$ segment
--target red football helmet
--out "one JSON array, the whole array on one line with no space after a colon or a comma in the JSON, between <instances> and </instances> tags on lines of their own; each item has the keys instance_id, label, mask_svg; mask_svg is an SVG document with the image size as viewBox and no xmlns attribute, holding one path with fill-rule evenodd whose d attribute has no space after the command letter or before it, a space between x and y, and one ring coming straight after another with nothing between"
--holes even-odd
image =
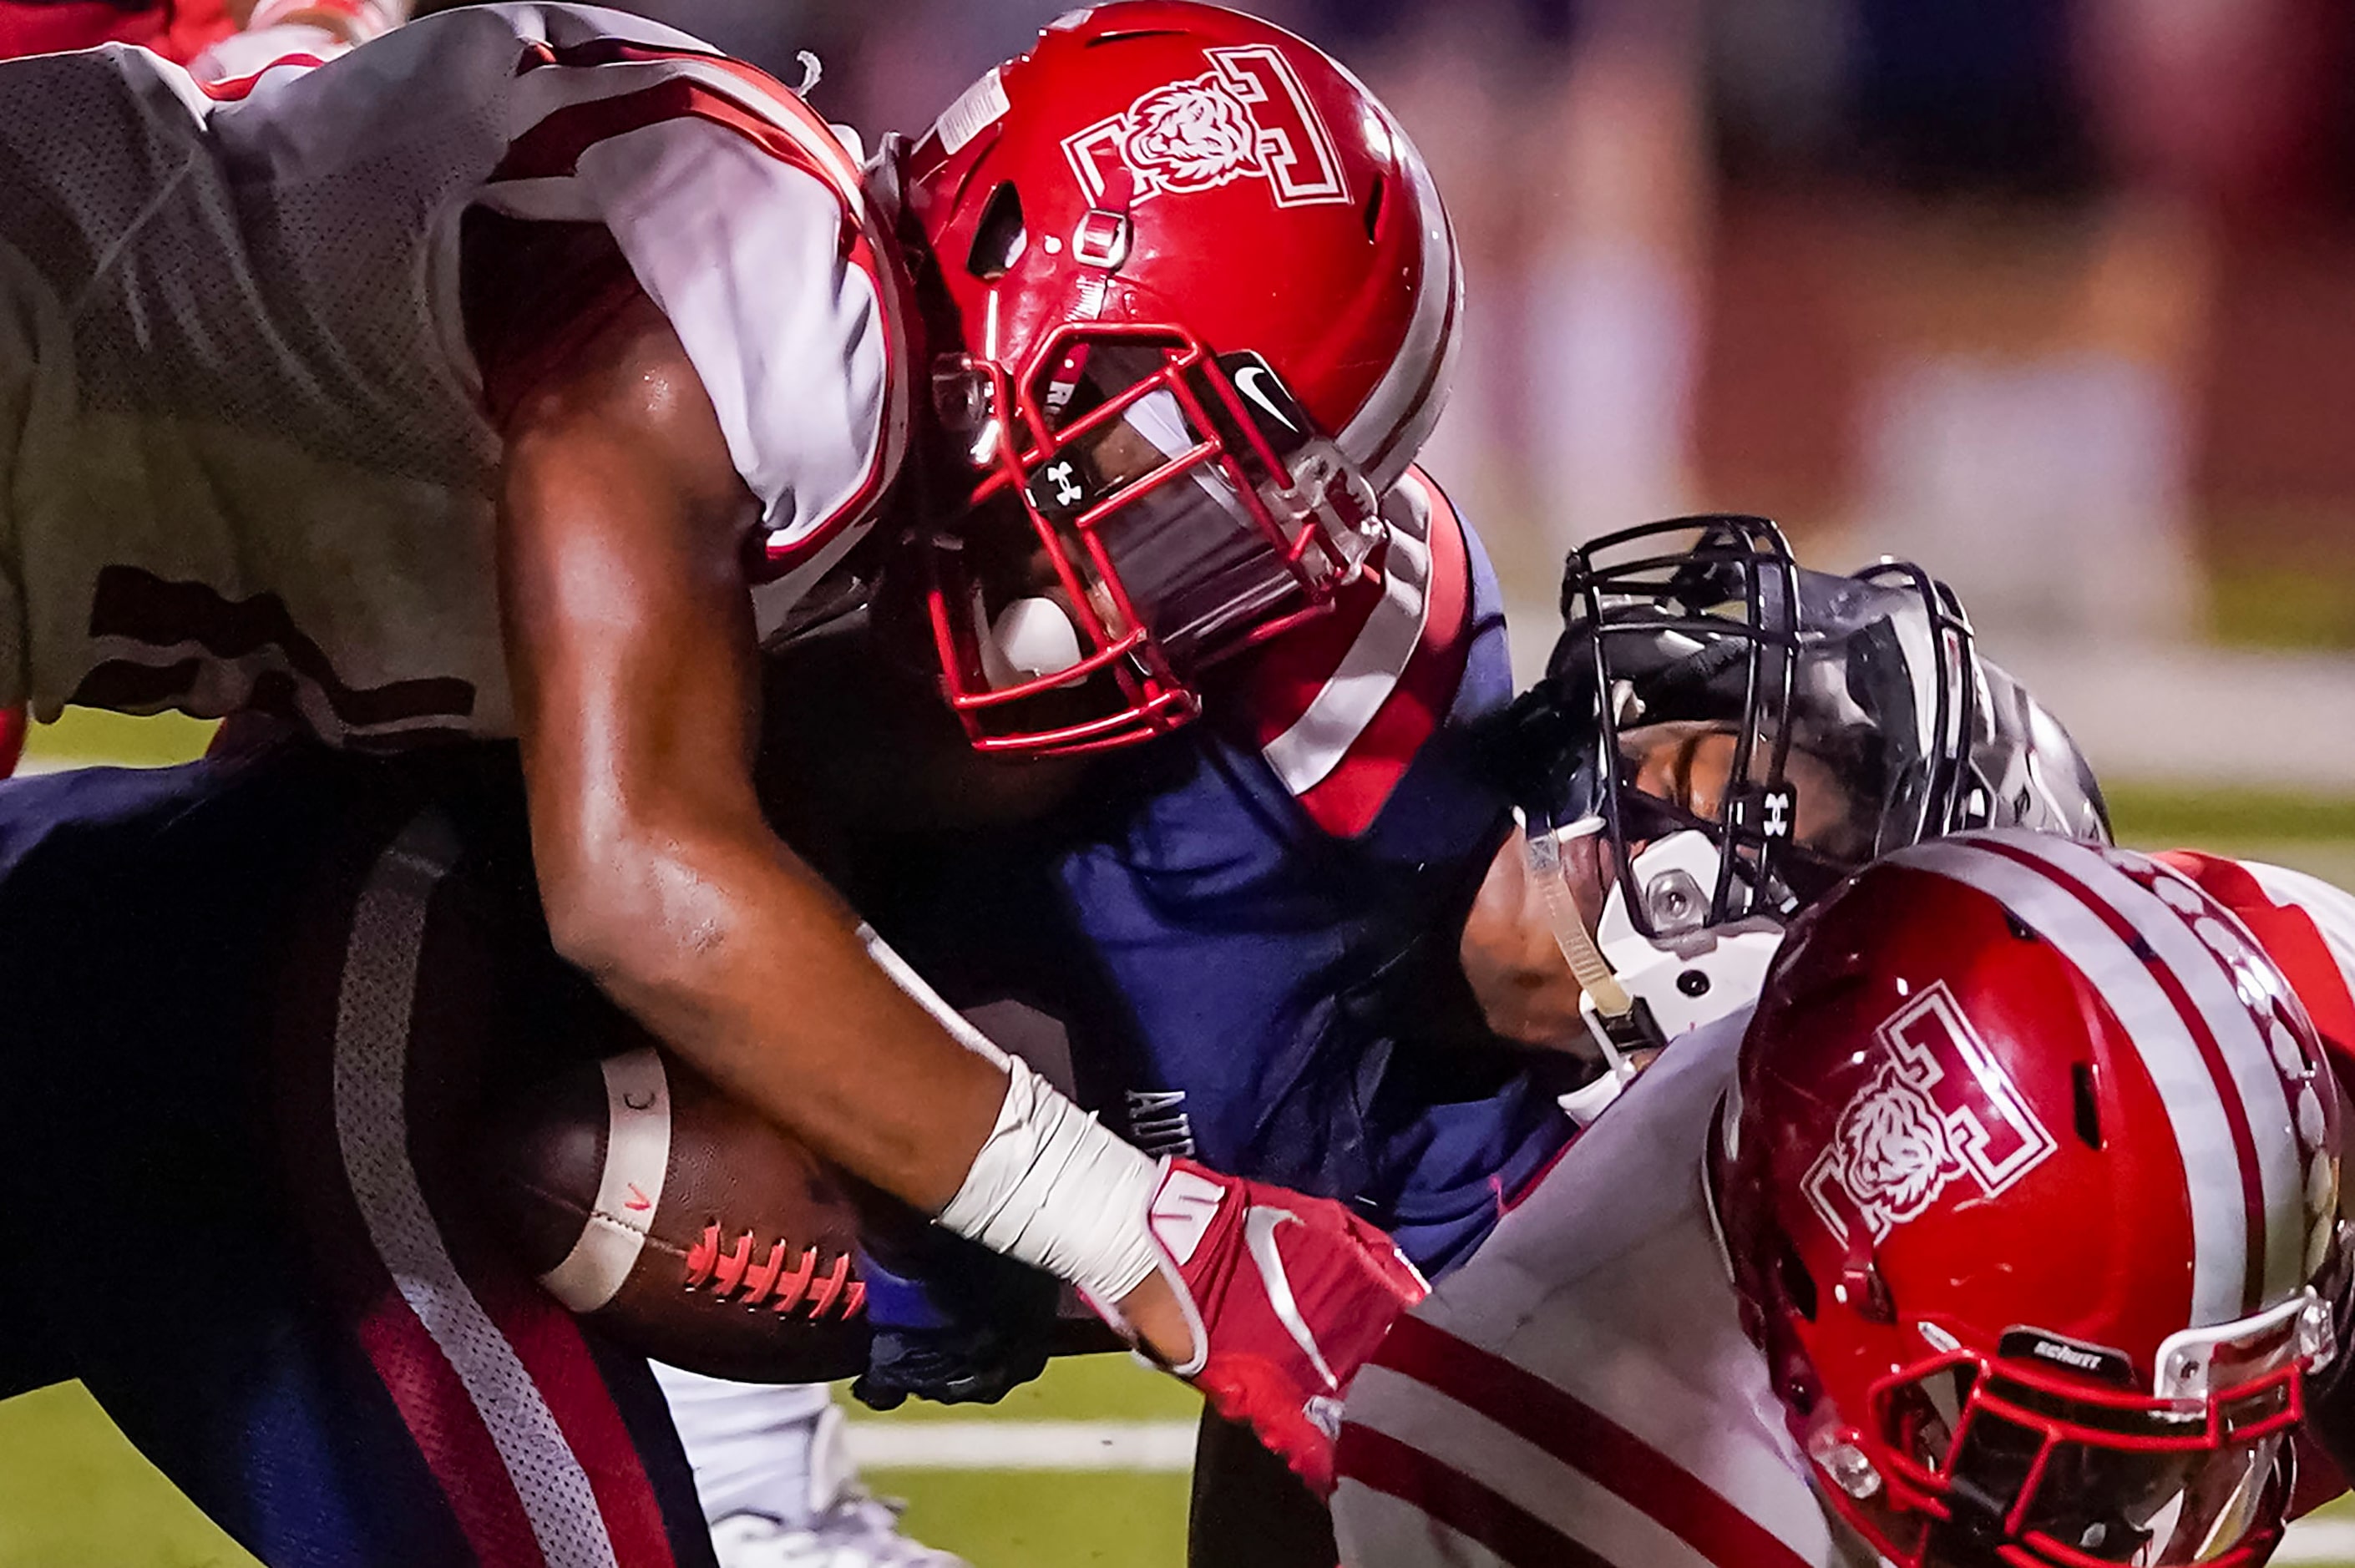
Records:
<instances>
[{"instance_id":1,"label":"red football helmet","mask_svg":"<svg viewBox=\"0 0 2355 1568\"><path fill-rule=\"evenodd\" d=\"M932 388L963 514L931 538L930 616L954 705L983 749L1068 752L1140 741L1196 715L1199 670L1327 607L1337 588L1380 561L1377 496L1402 473L1439 416L1457 334L1461 289L1453 236L1428 173L1389 112L1323 52L1262 20L1191 0L1126 0L1063 16L1023 56L990 72L954 103L908 156L905 210L925 236L935 356Z\"/></svg>"},{"instance_id":2,"label":"red football helmet","mask_svg":"<svg viewBox=\"0 0 2355 1568\"><path fill-rule=\"evenodd\" d=\"M1824 1499L1895 1564L2261 1563L2276 1543L2286 1501L2286 1439L2304 1413L2305 1378L2336 1353L2332 1315L2317 1280L2338 1267L2339 1126L2334 1088L2315 1029L2279 970L2226 910L2178 874L2130 853L2015 832L1965 835L1906 850L1864 871L1794 928L1743 1043L1737 1085L1712 1139L1711 1185L1746 1318Z\"/></svg>"}]
</instances>

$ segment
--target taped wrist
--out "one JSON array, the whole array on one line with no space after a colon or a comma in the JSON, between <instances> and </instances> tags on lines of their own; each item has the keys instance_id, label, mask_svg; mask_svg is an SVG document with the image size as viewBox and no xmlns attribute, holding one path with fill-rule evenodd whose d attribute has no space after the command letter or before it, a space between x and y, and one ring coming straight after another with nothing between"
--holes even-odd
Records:
<instances>
[{"instance_id":1,"label":"taped wrist","mask_svg":"<svg viewBox=\"0 0 2355 1568\"><path fill-rule=\"evenodd\" d=\"M1147 1211L1161 1173L1157 1163L1112 1133L1047 1084L1018 1059L1008 1059L1009 1086L994 1127L955 1195L938 1217L943 1227L1073 1284L1101 1304L1116 1304L1154 1271L1158 1256L1147 1226Z\"/></svg>"}]
</instances>

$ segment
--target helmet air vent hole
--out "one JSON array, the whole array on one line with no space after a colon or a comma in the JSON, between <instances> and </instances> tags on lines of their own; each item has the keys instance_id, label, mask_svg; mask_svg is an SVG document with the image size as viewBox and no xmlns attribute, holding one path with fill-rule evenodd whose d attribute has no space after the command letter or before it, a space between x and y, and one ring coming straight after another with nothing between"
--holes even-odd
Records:
<instances>
[{"instance_id":1,"label":"helmet air vent hole","mask_svg":"<svg viewBox=\"0 0 2355 1568\"><path fill-rule=\"evenodd\" d=\"M1181 29L1164 27L1138 27L1109 31L1088 39L1085 47L1092 48L1110 44L1161 37L1184 37Z\"/></svg>"},{"instance_id":2,"label":"helmet air vent hole","mask_svg":"<svg viewBox=\"0 0 2355 1568\"><path fill-rule=\"evenodd\" d=\"M2078 1063L2072 1066L2073 1100L2074 1126L2078 1136L2089 1149L2098 1151L2104 1147L2094 1069L2091 1064Z\"/></svg>"},{"instance_id":3,"label":"helmet air vent hole","mask_svg":"<svg viewBox=\"0 0 2355 1568\"><path fill-rule=\"evenodd\" d=\"M1019 195L1013 182L1001 182L990 195L978 222L966 263L969 272L979 281L993 282L1002 279L1027 249L1027 233Z\"/></svg>"},{"instance_id":4,"label":"helmet air vent hole","mask_svg":"<svg viewBox=\"0 0 2355 1568\"><path fill-rule=\"evenodd\" d=\"M2016 915L2008 909L2005 912L2005 919L2008 929L2014 938L2019 940L2031 942L2037 940L2037 933Z\"/></svg>"},{"instance_id":5,"label":"helmet air vent hole","mask_svg":"<svg viewBox=\"0 0 2355 1568\"><path fill-rule=\"evenodd\" d=\"M1787 1238L1782 1238L1777 1266L1781 1288L1793 1309L1811 1324L1817 1319L1818 1304L1817 1288L1804 1261Z\"/></svg>"},{"instance_id":6,"label":"helmet air vent hole","mask_svg":"<svg viewBox=\"0 0 2355 1568\"><path fill-rule=\"evenodd\" d=\"M1386 193L1386 180L1378 174L1374 178L1363 209L1364 227L1369 242L1378 237L1380 220Z\"/></svg>"}]
</instances>

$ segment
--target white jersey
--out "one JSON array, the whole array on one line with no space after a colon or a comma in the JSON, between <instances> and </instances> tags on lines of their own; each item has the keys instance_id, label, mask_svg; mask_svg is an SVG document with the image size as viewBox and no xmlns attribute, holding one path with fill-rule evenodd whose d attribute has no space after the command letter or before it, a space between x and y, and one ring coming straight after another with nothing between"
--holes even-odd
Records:
<instances>
[{"instance_id":1,"label":"white jersey","mask_svg":"<svg viewBox=\"0 0 2355 1568\"><path fill-rule=\"evenodd\" d=\"M712 400L739 472L762 506L764 536L746 543L780 580L757 595L763 626L852 544L906 440L906 309L887 235L850 154L790 90L658 24L585 6L523 5L456 10L396 32L323 67L289 64L209 90L148 52L119 47L0 64L0 440L8 479L0 521L0 703L26 700L45 718L67 703L214 715L272 697L331 738L383 743L421 733L513 733L496 610L492 524L499 450L460 310L459 227L468 209L605 226L642 289L671 321Z\"/></svg>"},{"instance_id":2,"label":"white jersey","mask_svg":"<svg viewBox=\"0 0 2355 1568\"><path fill-rule=\"evenodd\" d=\"M1684 1035L1586 1131L1473 1257L1397 1327L1349 1390L1333 1510L1346 1564L1366 1568L1844 1568L1874 1557L1834 1534L1771 1389L1764 1356L1745 1337L1700 1176L1713 1111L1733 1075L1747 1010ZM2300 874L2197 855L2165 856L2240 915L2297 989L2346 1081L2355 1041L2355 898Z\"/></svg>"},{"instance_id":3,"label":"white jersey","mask_svg":"<svg viewBox=\"0 0 2355 1568\"><path fill-rule=\"evenodd\" d=\"M1434 1564L1661 1568L1833 1568L1833 1539L1769 1385L1764 1359L1745 1338L1703 1195L1702 1158L1713 1109L1732 1077L1748 1008L1682 1037L1584 1133L1471 1260L1398 1327L1348 1393L1334 1511L1346 1563L1369 1568Z\"/></svg>"}]
</instances>

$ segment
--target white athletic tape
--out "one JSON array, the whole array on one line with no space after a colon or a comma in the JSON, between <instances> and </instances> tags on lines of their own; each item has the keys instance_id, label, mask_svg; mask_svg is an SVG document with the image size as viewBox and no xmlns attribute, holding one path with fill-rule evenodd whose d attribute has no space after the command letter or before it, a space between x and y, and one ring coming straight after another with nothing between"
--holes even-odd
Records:
<instances>
[{"instance_id":1,"label":"white athletic tape","mask_svg":"<svg viewBox=\"0 0 2355 1568\"><path fill-rule=\"evenodd\" d=\"M1160 1178L1159 1164L1105 1128L1018 1060L1008 1058L1008 1089L993 1129L938 1222L944 1228L1067 1281L1105 1307L1119 1302L1156 1269L1158 1254L1146 1218Z\"/></svg>"},{"instance_id":2,"label":"white athletic tape","mask_svg":"<svg viewBox=\"0 0 2355 1568\"><path fill-rule=\"evenodd\" d=\"M559 1264L540 1277L542 1284L556 1298L574 1312L590 1313L608 1304L621 1289L641 1255L661 1200L669 1151L672 1118L671 1097L659 1053L650 1047L605 1059L602 1066L607 1098L608 1126L605 1157L593 1208L572 1248Z\"/></svg>"},{"instance_id":3,"label":"white athletic tape","mask_svg":"<svg viewBox=\"0 0 2355 1568\"><path fill-rule=\"evenodd\" d=\"M1007 1071L1009 1085L995 1124L957 1192L937 1218L942 1227L1069 1282L1106 1306L1117 1303L1154 1271L1157 1254L1145 1218L1161 1173L1158 1163L1110 1132L1020 1061L1000 1049L935 992L874 930L862 924L858 932L874 961L958 1042Z\"/></svg>"}]
</instances>

